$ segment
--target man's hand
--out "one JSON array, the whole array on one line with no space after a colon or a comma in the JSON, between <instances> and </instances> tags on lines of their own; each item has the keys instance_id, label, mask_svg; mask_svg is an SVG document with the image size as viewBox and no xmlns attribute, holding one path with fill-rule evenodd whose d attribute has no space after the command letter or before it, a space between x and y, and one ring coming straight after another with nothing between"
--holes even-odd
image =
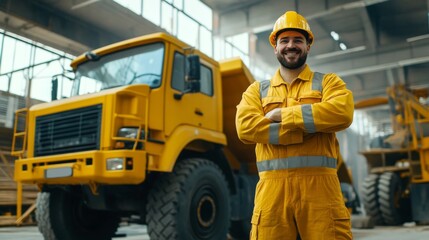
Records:
<instances>
[{"instance_id":1,"label":"man's hand","mask_svg":"<svg viewBox=\"0 0 429 240\"><path fill-rule=\"evenodd\" d=\"M267 118L274 122L281 122L281 108L278 108L274 109L267 113L265 116Z\"/></svg>"}]
</instances>

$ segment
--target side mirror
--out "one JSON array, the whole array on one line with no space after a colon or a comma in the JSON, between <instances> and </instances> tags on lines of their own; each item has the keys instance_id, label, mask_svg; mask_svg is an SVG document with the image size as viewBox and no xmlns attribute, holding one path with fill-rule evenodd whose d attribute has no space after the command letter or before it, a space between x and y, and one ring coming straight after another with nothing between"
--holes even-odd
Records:
<instances>
[{"instance_id":1,"label":"side mirror","mask_svg":"<svg viewBox=\"0 0 429 240\"><path fill-rule=\"evenodd\" d=\"M200 90L200 66L201 68L200 60L198 55L188 55L187 58L188 68L186 79L188 83L188 87L190 88L190 92L199 92Z\"/></svg>"},{"instance_id":2,"label":"side mirror","mask_svg":"<svg viewBox=\"0 0 429 240\"><path fill-rule=\"evenodd\" d=\"M51 95L51 101L57 100L58 88L58 80L57 76L55 76L52 78Z\"/></svg>"}]
</instances>

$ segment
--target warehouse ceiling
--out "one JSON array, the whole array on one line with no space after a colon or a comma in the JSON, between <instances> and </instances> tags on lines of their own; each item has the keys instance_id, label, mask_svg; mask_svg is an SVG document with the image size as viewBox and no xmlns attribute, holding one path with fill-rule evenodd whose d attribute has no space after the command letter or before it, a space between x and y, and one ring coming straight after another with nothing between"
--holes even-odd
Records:
<instances>
[{"instance_id":1,"label":"warehouse ceiling","mask_svg":"<svg viewBox=\"0 0 429 240\"><path fill-rule=\"evenodd\" d=\"M269 72L274 72L279 65L267 40L273 24L279 16L287 10L296 10L307 18L315 37L308 61L313 70L324 72L336 72L345 80L349 88L353 90L356 100L385 95L385 87L402 82L412 87L429 86L429 28L428 24L429 0L304 0L285 1L281 0L201 0L214 10L214 35L226 37L246 32L253 38L250 55ZM93 48L124 39L163 30L150 22L111 0L0 0L0 27L8 31L16 33L76 55ZM339 39L335 41L330 32L338 33ZM343 51L340 47L341 42L348 48Z\"/></svg>"},{"instance_id":2,"label":"warehouse ceiling","mask_svg":"<svg viewBox=\"0 0 429 240\"><path fill-rule=\"evenodd\" d=\"M308 61L313 70L324 72L336 72L345 80L349 88L353 90L356 100L385 95L385 88L391 85L401 83L416 87L429 86L429 28L428 24L429 10L429 0L357 0L277 1L235 0L202 0L217 12L219 21L218 34L225 36L238 33L241 29L254 34L257 38L254 56L263 60L275 69L279 66L267 39L277 18L287 10L296 10L307 18L315 37L315 42L312 47ZM335 41L331 35L333 31L338 34L339 40ZM344 43L348 48L342 51L339 43Z\"/></svg>"}]
</instances>

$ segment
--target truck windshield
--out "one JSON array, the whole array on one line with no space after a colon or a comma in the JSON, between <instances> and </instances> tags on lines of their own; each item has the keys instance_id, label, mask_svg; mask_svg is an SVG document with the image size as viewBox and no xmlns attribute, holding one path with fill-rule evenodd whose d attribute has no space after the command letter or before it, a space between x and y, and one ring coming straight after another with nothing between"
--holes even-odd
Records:
<instances>
[{"instance_id":1,"label":"truck windshield","mask_svg":"<svg viewBox=\"0 0 429 240\"><path fill-rule=\"evenodd\" d=\"M98 92L104 89L134 84L146 84L155 89L161 85L164 50L164 43L155 43L153 44L141 46L102 56L97 61L88 61L78 66L73 84L72 92L72 96Z\"/></svg>"}]
</instances>

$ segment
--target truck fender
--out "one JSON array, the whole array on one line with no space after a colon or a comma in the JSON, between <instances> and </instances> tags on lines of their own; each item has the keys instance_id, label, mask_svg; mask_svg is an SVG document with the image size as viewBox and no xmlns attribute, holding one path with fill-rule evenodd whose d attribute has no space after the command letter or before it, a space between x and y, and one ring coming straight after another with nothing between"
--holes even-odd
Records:
<instances>
[{"instance_id":1,"label":"truck fender","mask_svg":"<svg viewBox=\"0 0 429 240\"><path fill-rule=\"evenodd\" d=\"M163 154L160 157L159 165L158 170L160 171L171 172L181 152L191 146L193 142L204 142L216 144L221 145L226 145L226 137L223 133L206 129L197 128L190 126L184 125L176 128L165 143ZM201 147L200 151L205 152L209 149L204 149L204 144L196 147Z\"/></svg>"}]
</instances>

